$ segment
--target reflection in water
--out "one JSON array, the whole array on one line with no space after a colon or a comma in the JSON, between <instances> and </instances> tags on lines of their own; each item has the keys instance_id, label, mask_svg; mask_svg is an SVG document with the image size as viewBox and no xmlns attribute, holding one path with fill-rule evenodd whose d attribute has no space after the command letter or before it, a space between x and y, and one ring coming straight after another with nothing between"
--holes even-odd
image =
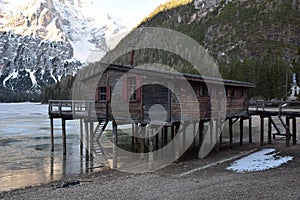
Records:
<instances>
[{"instance_id":1,"label":"reflection in water","mask_svg":"<svg viewBox=\"0 0 300 200\"><path fill-rule=\"evenodd\" d=\"M79 120L67 121L66 125L67 133L67 155L63 156L61 121L60 119L54 120L54 145L54 152L51 152L50 137L50 124L48 116L48 105L43 105L36 103L20 103L4 104L0 103L0 191L5 191L13 188L17 188L29 186L37 184L46 183L69 176L87 173L101 169L103 159L96 158L93 162L86 161L86 157L80 154ZM123 139L120 133L119 141L121 145ZM108 133L110 139L112 133ZM107 148L112 148L108 144ZM108 129L112 130L108 125Z\"/></svg>"},{"instance_id":2,"label":"reflection in water","mask_svg":"<svg viewBox=\"0 0 300 200\"><path fill-rule=\"evenodd\" d=\"M50 140L49 136L50 134L49 127L50 127L48 115L48 105L43 105L36 103L15 103L13 104L0 104L0 167L0 191L4 191L13 188L19 188L37 184L46 183L54 180L58 180L64 177L88 172L89 164L85 159L80 156L80 143L78 131L75 126L76 121L67 121L67 155L63 157L62 143L61 124L61 120L54 120L55 138L55 151L51 152Z\"/></svg>"}]
</instances>

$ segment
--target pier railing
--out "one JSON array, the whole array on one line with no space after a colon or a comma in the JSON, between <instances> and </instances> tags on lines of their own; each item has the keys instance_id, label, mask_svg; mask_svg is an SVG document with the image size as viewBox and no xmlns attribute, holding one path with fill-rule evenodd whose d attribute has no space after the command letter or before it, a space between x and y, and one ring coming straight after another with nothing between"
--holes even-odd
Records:
<instances>
[{"instance_id":1,"label":"pier railing","mask_svg":"<svg viewBox=\"0 0 300 200\"><path fill-rule=\"evenodd\" d=\"M278 108L281 112L283 108L298 109L300 109L300 101L275 101L257 100L250 100L249 102L249 106L250 110L257 110L255 111L263 110L263 111L268 108Z\"/></svg>"},{"instance_id":2,"label":"pier railing","mask_svg":"<svg viewBox=\"0 0 300 200\"><path fill-rule=\"evenodd\" d=\"M49 108L48 112L50 117L73 118L91 118L96 116L95 109L95 102L91 101L77 100L51 100L47 103L49 104Z\"/></svg>"}]
</instances>

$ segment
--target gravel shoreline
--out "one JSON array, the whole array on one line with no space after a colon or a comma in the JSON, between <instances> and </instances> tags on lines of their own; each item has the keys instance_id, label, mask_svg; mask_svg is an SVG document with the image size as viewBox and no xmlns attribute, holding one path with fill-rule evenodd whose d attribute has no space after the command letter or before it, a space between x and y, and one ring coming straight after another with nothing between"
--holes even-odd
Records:
<instances>
[{"instance_id":1,"label":"gravel shoreline","mask_svg":"<svg viewBox=\"0 0 300 200\"><path fill-rule=\"evenodd\" d=\"M281 152L281 155L290 155L294 157L293 161L287 163L277 168L259 172L239 173L226 170L226 168L233 160L223 162L185 176L180 176L180 174L200 166L214 163L238 155L242 152L259 149L260 147L254 144L247 144L242 147L234 146L233 150L223 149L218 153L213 153L203 160L192 158L186 158L163 169L152 173L138 174L133 174L116 171L106 168L96 173L68 178L63 180L37 186L34 186L0 193L0 198L5 199L37 199L41 200L56 199L300 199L300 145L295 145L288 148L284 148L283 141L279 144L273 145L266 145L262 148L272 147Z\"/></svg>"}]
</instances>

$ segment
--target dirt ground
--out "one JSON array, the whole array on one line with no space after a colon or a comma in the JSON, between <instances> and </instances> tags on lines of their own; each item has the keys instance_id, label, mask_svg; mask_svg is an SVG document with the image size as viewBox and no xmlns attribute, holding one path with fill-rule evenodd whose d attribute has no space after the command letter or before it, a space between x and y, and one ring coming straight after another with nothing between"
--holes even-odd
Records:
<instances>
[{"instance_id":1,"label":"dirt ground","mask_svg":"<svg viewBox=\"0 0 300 200\"><path fill-rule=\"evenodd\" d=\"M205 159L201 160L196 157L197 152L192 152L179 161L165 168L155 172L142 174L135 174L125 173L108 169L104 169L100 172L83 176L72 177L64 180L38 186L34 186L26 188L0 193L0 198L7 199L37 199L41 200L56 199L300 199L300 144L292 145L286 149L284 140L276 140L270 145L259 146L257 127L254 127L254 144L249 144L246 138L244 146L240 147L236 140L232 150L229 150L228 144L224 143L218 153L214 152L208 155ZM227 170L226 167L235 160L253 151L268 147L275 148L282 155L289 155L294 157L293 160L277 168L259 172L253 172L239 173ZM186 175L181 174L196 168L200 169ZM299 144L299 134L297 137Z\"/></svg>"}]
</instances>

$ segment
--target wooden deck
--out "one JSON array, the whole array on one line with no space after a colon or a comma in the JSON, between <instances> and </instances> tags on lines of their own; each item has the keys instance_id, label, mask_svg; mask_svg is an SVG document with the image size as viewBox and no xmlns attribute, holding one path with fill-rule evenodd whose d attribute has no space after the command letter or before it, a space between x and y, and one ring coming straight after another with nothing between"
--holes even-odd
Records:
<instances>
[{"instance_id":1,"label":"wooden deck","mask_svg":"<svg viewBox=\"0 0 300 200\"><path fill-rule=\"evenodd\" d=\"M96 111L95 102L89 101L76 101L72 100L68 101L64 100L53 100L49 102L49 114L51 129L51 150L54 151L54 136L53 119L62 119L62 130L64 154L66 154L66 120L80 120L80 138L81 142L80 147L81 154L82 156L84 147L86 151L86 159L91 159L94 155L95 149L93 149L93 143L95 138L99 138L107 125L108 121L112 121L114 126L113 132L114 138L113 142L117 144L117 125L114 119L107 119L106 121L102 121L97 118ZM233 125L235 122L239 122L240 130L240 146L242 146L244 136L243 129L245 120L249 121L249 143L252 143L252 116L260 116L260 145L265 145L265 120L268 120L268 138L267 143L272 145L272 139L274 140L276 136L282 136L286 138L286 147L290 146L290 141L293 145L297 143L296 136L297 132L296 127L296 118L300 117L300 109L283 108L282 106L278 108L272 108L264 106L260 106L256 103L250 105L248 112L242 116L238 115L234 116L227 116L226 120L228 121L229 127L229 148L233 148ZM221 125L225 121L218 119L212 119L211 123L210 121L200 120L199 125L199 129L195 130L194 135L198 135L195 139L197 144L202 144L203 140L203 131L204 123L215 124ZM169 124L163 129L160 137L164 139L164 144L168 144L168 134L171 134L172 138L178 129L178 124L175 123ZM132 142L132 147L134 152L138 152L138 146L142 146L139 142L140 138L133 137ZM134 122L133 127L133 131L140 129L146 132L145 124L139 124ZM217 140L216 149L218 152L219 143L222 143L222 134L221 137ZM281 101L280 105L284 105L285 103ZM144 148L140 150L144 152L145 146ZM157 134L157 138L151 138L157 140L158 136ZM97 123L96 127L93 123ZM275 128L276 132L272 132ZM84 140L86 144L82 144ZM142 144L146 144L144 140ZM168 131L170 127L171 132Z\"/></svg>"},{"instance_id":2,"label":"wooden deck","mask_svg":"<svg viewBox=\"0 0 300 200\"><path fill-rule=\"evenodd\" d=\"M60 118L65 120L69 120L82 119L89 121L95 121L96 123L97 119L95 109L95 102L90 101L62 100L50 100L49 103L49 107L48 111L50 119L51 118Z\"/></svg>"}]
</instances>

